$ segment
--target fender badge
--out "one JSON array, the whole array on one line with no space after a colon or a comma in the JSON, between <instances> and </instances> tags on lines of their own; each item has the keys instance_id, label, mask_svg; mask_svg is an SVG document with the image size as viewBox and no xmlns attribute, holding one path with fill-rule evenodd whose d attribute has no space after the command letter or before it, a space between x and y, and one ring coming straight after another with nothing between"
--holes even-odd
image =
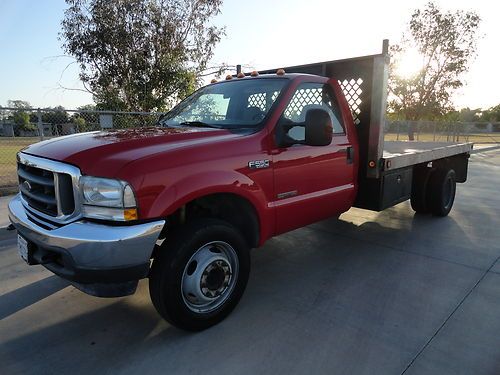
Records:
<instances>
[{"instance_id":1,"label":"fender badge","mask_svg":"<svg viewBox=\"0 0 500 375\"><path fill-rule=\"evenodd\" d=\"M29 184L29 180L28 182L27 180L22 183L22 184L24 188L28 191L31 191L32 189L32 187L30 183Z\"/></svg>"},{"instance_id":2,"label":"fender badge","mask_svg":"<svg viewBox=\"0 0 500 375\"><path fill-rule=\"evenodd\" d=\"M269 168L270 164L270 161L267 159L263 160L257 160L249 161L248 163L248 167L251 169L258 169Z\"/></svg>"}]
</instances>

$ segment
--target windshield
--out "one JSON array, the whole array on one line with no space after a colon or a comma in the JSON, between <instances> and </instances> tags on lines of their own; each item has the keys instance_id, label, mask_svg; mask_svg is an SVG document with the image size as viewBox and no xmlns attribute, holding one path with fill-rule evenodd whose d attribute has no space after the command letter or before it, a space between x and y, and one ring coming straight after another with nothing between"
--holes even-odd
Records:
<instances>
[{"instance_id":1,"label":"windshield","mask_svg":"<svg viewBox=\"0 0 500 375\"><path fill-rule=\"evenodd\" d=\"M264 119L284 86L288 80L278 78L268 79L241 79L209 85L200 89L180 103L163 117L160 123L165 126L208 126L226 128L248 127L257 125Z\"/></svg>"}]
</instances>

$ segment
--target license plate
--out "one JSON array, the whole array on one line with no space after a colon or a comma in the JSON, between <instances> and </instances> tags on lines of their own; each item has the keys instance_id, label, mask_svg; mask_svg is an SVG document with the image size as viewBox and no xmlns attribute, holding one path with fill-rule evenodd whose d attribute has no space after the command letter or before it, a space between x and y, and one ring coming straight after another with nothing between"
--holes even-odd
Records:
<instances>
[{"instance_id":1,"label":"license plate","mask_svg":"<svg viewBox=\"0 0 500 375\"><path fill-rule=\"evenodd\" d=\"M18 251L20 256L24 261L28 263L28 244L27 240L22 237L23 236L18 235Z\"/></svg>"}]
</instances>

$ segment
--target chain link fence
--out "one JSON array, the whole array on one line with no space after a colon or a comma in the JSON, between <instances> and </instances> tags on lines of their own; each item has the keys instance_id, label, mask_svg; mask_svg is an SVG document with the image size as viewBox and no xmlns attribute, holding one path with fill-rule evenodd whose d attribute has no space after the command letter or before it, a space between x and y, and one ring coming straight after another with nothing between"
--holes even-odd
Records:
<instances>
[{"instance_id":1,"label":"chain link fence","mask_svg":"<svg viewBox=\"0 0 500 375\"><path fill-rule=\"evenodd\" d=\"M90 131L114 129L121 129L150 126L156 126L160 118L164 113L154 112L129 112L107 111L78 110L17 108L0 107L0 196L17 191L17 174L16 155L19 150L31 144L56 137Z\"/></svg>"},{"instance_id":2,"label":"chain link fence","mask_svg":"<svg viewBox=\"0 0 500 375\"><path fill-rule=\"evenodd\" d=\"M156 126L163 113L153 112L128 112L52 109L10 108L0 107L0 196L17 191L16 153L23 148L33 143L60 136L90 131L151 126ZM385 129L385 140L445 141L452 142L500 143L500 123L457 123L437 122L387 121Z\"/></svg>"},{"instance_id":3,"label":"chain link fence","mask_svg":"<svg viewBox=\"0 0 500 375\"><path fill-rule=\"evenodd\" d=\"M417 141L454 142L494 143L500 143L500 122L495 123L477 122L443 122L421 121L387 121L384 130L384 139L387 141L404 140Z\"/></svg>"}]
</instances>

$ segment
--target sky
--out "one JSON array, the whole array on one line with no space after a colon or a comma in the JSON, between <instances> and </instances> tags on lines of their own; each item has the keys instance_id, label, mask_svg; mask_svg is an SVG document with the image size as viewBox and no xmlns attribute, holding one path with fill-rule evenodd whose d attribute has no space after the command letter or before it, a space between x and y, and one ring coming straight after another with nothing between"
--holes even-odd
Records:
<instances>
[{"instance_id":1,"label":"sky","mask_svg":"<svg viewBox=\"0 0 500 375\"><path fill-rule=\"evenodd\" d=\"M226 35L215 49L213 63L244 64L256 69L272 68L379 53L384 38L397 43L406 27L413 9L423 7L428 0L404 1L400 0L356 1L308 0L255 0L243 6L240 0L225 0L221 14L214 19L214 24L226 27ZM45 107L61 105L69 109L93 102L91 95L81 91L82 85L78 78L78 67L70 57L64 56L58 34L66 6L63 0L0 0L0 106L5 105L9 99L27 100L34 107ZM488 108L500 103L500 76L497 72L500 56L498 46L500 42L499 2L490 0L435 0L436 4L444 10L462 9L476 11L482 19L478 54L469 71L464 77L465 85L453 98L456 108Z\"/></svg>"}]
</instances>

